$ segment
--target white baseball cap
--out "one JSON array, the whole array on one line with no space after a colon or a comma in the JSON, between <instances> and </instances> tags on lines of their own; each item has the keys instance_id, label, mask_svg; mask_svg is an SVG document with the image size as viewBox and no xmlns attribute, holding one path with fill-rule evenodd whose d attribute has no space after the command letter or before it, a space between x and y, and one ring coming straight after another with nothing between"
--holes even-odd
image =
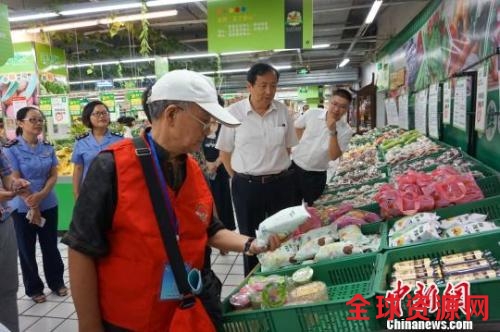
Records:
<instances>
[{"instance_id":1,"label":"white baseball cap","mask_svg":"<svg viewBox=\"0 0 500 332\"><path fill-rule=\"evenodd\" d=\"M153 86L151 90L151 94L148 99L148 103L163 100L169 100L193 102L198 105L213 116L218 121L227 126L236 126L242 124L238 120L222 107L218 104L217 94L213 80L206 76L196 72L188 70L173 70L163 75Z\"/></svg>"}]
</instances>

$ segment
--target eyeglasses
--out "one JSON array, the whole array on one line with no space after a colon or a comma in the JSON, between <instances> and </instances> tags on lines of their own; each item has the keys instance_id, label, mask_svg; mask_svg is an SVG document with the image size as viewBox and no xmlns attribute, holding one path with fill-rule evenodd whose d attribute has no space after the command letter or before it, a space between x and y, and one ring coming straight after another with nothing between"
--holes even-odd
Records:
<instances>
[{"instance_id":1,"label":"eyeglasses","mask_svg":"<svg viewBox=\"0 0 500 332\"><path fill-rule=\"evenodd\" d=\"M209 122L205 122L203 121L199 118L190 112L188 110L186 113L193 119L199 123L202 127L202 131L205 132L209 130L211 125L210 119ZM179 107L180 109L184 110L183 108Z\"/></svg>"},{"instance_id":2,"label":"eyeglasses","mask_svg":"<svg viewBox=\"0 0 500 332\"><path fill-rule=\"evenodd\" d=\"M333 107L343 110L347 110L349 108L349 104L339 104L335 102L333 102L332 105Z\"/></svg>"},{"instance_id":3,"label":"eyeglasses","mask_svg":"<svg viewBox=\"0 0 500 332\"><path fill-rule=\"evenodd\" d=\"M91 113L91 116L98 117L108 117L109 115L109 113L107 112L98 112L100 111Z\"/></svg>"},{"instance_id":4,"label":"eyeglasses","mask_svg":"<svg viewBox=\"0 0 500 332\"><path fill-rule=\"evenodd\" d=\"M23 121L28 121L32 124L36 124L38 123L43 124L45 123L45 119L41 118L25 118L27 119L23 119Z\"/></svg>"}]
</instances>

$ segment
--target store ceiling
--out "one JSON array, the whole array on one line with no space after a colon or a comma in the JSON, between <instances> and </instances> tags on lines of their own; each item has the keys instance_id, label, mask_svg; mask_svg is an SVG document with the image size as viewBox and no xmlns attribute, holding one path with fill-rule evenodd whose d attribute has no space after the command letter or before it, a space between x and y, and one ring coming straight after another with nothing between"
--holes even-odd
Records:
<instances>
[{"instance_id":1,"label":"store ceiling","mask_svg":"<svg viewBox=\"0 0 500 332\"><path fill-rule=\"evenodd\" d=\"M369 26L365 25L364 21L374 0L314 0L314 44L331 44L328 48L305 50L294 50L283 52L274 52L270 51L257 53L226 56L221 57L222 69L247 68L250 64L260 60L271 62L275 65L291 65L293 70L307 65L312 71L335 69L346 55L350 60L349 66L358 67L364 62L372 60L376 52L387 40L377 36L377 26L376 21ZM171 9L178 9L178 16L149 20L152 28L161 32L163 38L175 37L186 48L180 53L193 52L207 52L207 19L206 0L187 4L179 4L150 8L149 12ZM15 16L44 11L48 8L59 10L74 6L80 7L108 3L123 3L128 1L60 1L26 0L6 0L10 10L10 16ZM110 13L116 16L137 13L136 9L123 11L92 14L78 17L47 19L35 22L11 22L11 29L17 29L33 27L35 23L44 25L72 22L85 19L109 17ZM428 2L423 0L412 1L390 0L385 0L378 14L379 18L389 7L405 5L412 2ZM83 29L87 36L96 31L107 32L108 26L96 26ZM101 47L130 48L130 43L121 40L121 44L107 43ZM69 54L76 52L74 45L62 45ZM78 46L78 52L85 52L85 43Z\"/></svg>"}]
</instances>

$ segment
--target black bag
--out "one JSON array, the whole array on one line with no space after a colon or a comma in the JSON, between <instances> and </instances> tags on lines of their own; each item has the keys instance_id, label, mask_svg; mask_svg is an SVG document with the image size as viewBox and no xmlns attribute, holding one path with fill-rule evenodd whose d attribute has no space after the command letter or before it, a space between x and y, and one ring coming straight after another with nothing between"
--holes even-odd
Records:
<instances>
[{"instance_id":1,"label":"black bag","mask_svg":"<svg viewBox=\"0 0 500 332\"><path fill-rule=\"evenodd\" d=\"M220 298L221 297L222 283L212 269L208 268L202 269L202 277L203 285L202 292L198 295L204 307L216 328L216 329L220 330L222 327L222 308Z\"/></svg>"},{"instance_id":2,"label":"black bag","mask_svg":"<svg viewBox=\"0 0 500 332\"><path fill-rule=\"evenodd\" d=\"M136 155L138 156L144 171L145 178L153 205L166 251L169 257L175 279L178 287L181 294L187 295L185 299L181 300L181 307L188 308L193 305L192 297L193 295L187 282L187 276L181 255L169 221L169 215L165 206L161 188L159 186L158 182L154 177L155 170L150 151L142 137L137 137L133 139L136 150ZM213 271L208 268L204 268L201 272L203 287L201 292L198 296L216 329L221 329L222 325L222 311L220 299L222 286L221 282Z\"/></svg>"}]
</instances>

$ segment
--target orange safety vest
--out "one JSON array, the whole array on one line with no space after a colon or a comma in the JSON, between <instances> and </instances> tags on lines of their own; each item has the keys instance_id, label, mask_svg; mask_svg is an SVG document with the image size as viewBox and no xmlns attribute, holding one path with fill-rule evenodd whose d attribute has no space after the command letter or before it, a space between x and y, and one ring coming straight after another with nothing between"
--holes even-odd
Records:
<instances>
[{"instance_id":1,"label":"orange safety vest","mask_svg":"<svg viewBox=\"0 0 500 332\"><path fill-rule=\"evenodd\" d=\"M114 152L117 178L117 204L111 229L107 234L110 250L107 256L97 261L98 286L100 307L103 320L112 324L135 331L194 331L193 326L186 326L183 321L191 322L193 313L197 331L211 331L215 330L199 299L194 308L183 310L179 309L177 301L160 301L160 287L164 269L168 261L140 162L135 153L135 148L131 140L124 140L108 148ZM207 243L207 228L212 219L213 198L197 162L189 156L186 162L186 179L177 194L168 188L169 196L179 223L179 247L185 263L202 270L204 262L204 255Z\"/></svg>"}]
</instances>

